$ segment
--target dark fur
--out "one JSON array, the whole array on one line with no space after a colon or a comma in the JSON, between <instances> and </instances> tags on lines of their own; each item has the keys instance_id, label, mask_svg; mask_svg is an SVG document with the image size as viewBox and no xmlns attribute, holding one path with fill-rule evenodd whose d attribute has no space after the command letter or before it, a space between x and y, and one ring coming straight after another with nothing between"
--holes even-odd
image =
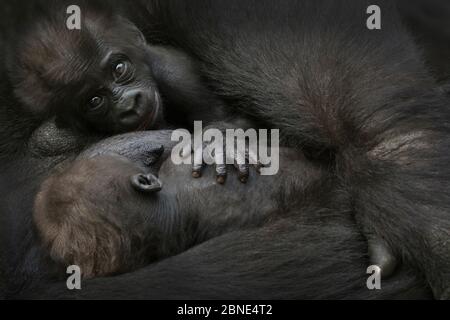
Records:
<instances>
[{"instance_id":1,"label":"dark fur","mask_svg":"<svg viewBox=\"0 0 450 320\"><path fill-rule=\"evenodd\" d=\"M419 46L423 49L424 56L428 65L435 76L438 82L446 82L450 81L450 18L450 3L445 0L398 0L400 11Z\"/></svg>"},{"instance_id":2,"label":"dark fur","mask_svg":"<svg viewBox=\"0 0 450 320\"><path fill-rule=\"evenodd\" d=\"M123 17L112 12L110 6L100 6L94 0L94 5L88 2L81 2L82 21L81 30L70 30L66 28L65 13L65 2L53 5L49 11L42 14L37 14L29 28L24 30L15 45L9 60L9 73L15 94L27 111L43 119L54 116L62 126L111 134L167 126L167 123L188 126L192 126L193 120L207 120L223 121L225 116L222 103L209 92L199 76L195 60L182 52L168 46L149 45L135 25ZM127 66L122 76L118 77L114 75L114 69L119 62ZM97 106L92 106L90 102L93 97L97 97L103 101Z\"/></svg>"},{"instance_id":3,"label":"dark fur","mask_svg":"<svg viewBox=\"0 0 450 320\"><path fill-rule=\"evenodd\" d=\"M69 167L54 174L42 184L34 205L34 220L45 248L53 260L65 266L76 265L80 267L85 278L104 276L138 269L152 262L180 253L193 246L222 234L241 229L255 228L283 217L288 203L295 207L314 206L328 202L330 187L325 173L305 160L298 152L291 150L281 150L281 171L275 176L257 176L252 174L248 185L243 185L235 179L230 179L226 186L212 183L209 179L211 170L206 171L204 179L192 180L189 166L174 166L169 159L165 161L158 175L164 187L159 193L147 194L132 187L131 178L136 175L146 175L151 168L137 165L128 159L117 155L83 156ZM94 155L99 149L93 146ZM320 192L322 197L315 196Z\"/></svg>"},{"instance_id":4,"label":"dark fur","mask_svg":"<svg viewBox=\"0 0 450 320\"><path fill-rule=\"evenodd\" d=\"M181 254L152 265L136 272L114 277L114 280L106 279L95 279L84 282L82 291L70 292L61 288L62 284L48 286L40 292L39 298L94 299L100 297L115 299L202 299L397 299L429 299L431 295L422 282L413 277L410 270L400 269L394 278L382 282L382 291L369 291L366 286L367 275L363 272L367 266L367 257L362 253L367 250L364 239L355 230L357 226L343 216L344 212L318 211L312 208L311 211L302 211L302 215L315 217L305 222L301 216L279 221L258 229L232 232L208 241ZM321 217L316 216L320 212Z\"/></svg>"},{"instance_id":5,"label":"dark fur","mask_svg":"<svg viewBox=\"0 0 450 320\"><path fill-rule=\"evenodd\" d=\"M324 165L337 182L335 187L350 198L350 213L331 203L326 211L341 218L328 220L321 210L312 209L313 223L305 224L298 216L297 208L290 208L295 217L286 219L276 225L225 235L156 265L119 277L88 282L82 291L74 294L86 297L232 298L373 297L378 294L360 288L366 284L354 273L367 265L364 241L355 235L356 226L345 218L352 212L361 225L382 237L417 275L424 275L438 298L449 285L449 250L445 246L448 241L450 199L445 190L449 189L449 110L447 102L434 87L434 80L428 73L417 50L388 1L378 2L383 8L383 30L369 31L365 29L367 1L275 1L166 1L143 3L146 10L132 5L140 14L129 14L150 42L169 43L199 60L201 73L211 88L239 112L255 119L262 125L281 128L285 143L303 148L312 160ZM6 103L0 121L9 125L1 128L2 157L14 159L2 163L2 181L8 181L7 185L0 184L2 221L2 251L8 262L9 290L12 296L34 285L45 285L47 280L37 277L45 269L32 236L24 237L30 231L30 210L36 190L49 168L60 159L28 156L26 146L34 123L30 117L12 112ZM408 297L411 289L422 287L400 272L379 294L386 297ZM48 292L51 297L64 296L59 283ZM337 221L336 233L323 229ZM415 291L415 297L428 297L425 291Z\"/></svg>"},{"instance_id":6,"label":"dark fur","mask_svg":"<svg viewBox=\"0 0 450 320\"><path fill-rule=\"evenodd\" d=\"M315 156L322 155L340 183L339 188L349 191L356 218L367 233L379 235L405 262L410 263L425 274L437 297L450 286L450 251L447 244L450 216L448 212L450 197L443 191L450 187L450 171L446 170L450 157L449 120L450 112L447 101L435 87L435 83L425 67L421 55L408 35L392 1L382 1L377 4L383 7L383 29L375 32L365 29L366 9L371 3L367 1L350 1L339 2L325 0L316 2L292 1L275 8L271 1L247 2L245 5L196 2L185 7L177 5L177 1L169 1L170 14L164 26L169 26L165 33L172 35L172 40L203 62L201 67L214 89L226 100L233 101L235 109L265 122L270 126L281 128L285 143L303 148ZM203 19L192 14L180 14L181 19L170 20L176 11L189 13L204 12ZM260 21L266 21L264 28L252 38L249 30L255 30ZM212 35L207 41L200 36L207 25ZM159 15L158 7L147 5L149 13ZM262 48L272 48L266 54L261 54ZM232 33L232 50L228 39Z\"/></svg>"},{"instance_id":7,"label":"dark fur","mask_svg":"<svg viewBox=\"0 0 450 320\"><path fill-rule=\"evenodd\" d=\"M43 184L36 200L35 217L46 250L51 250L52 258L66 266L72 263L79 265L87 278L124 272L140 267L149 262L169 256L176 256L146 268L144 273L153 272L155 276L139 278L142 283L138 289L128 285L119 290L124 283L120 280L107 292L95 287L100 280L83 281L91 290L79 292L78 298L93 298L98 294L110 298L125 298L129 296L144 298L191 298L191 294L198 298L391 298L398 294L405 298L429 295L420 281L411 277L403 270L380 292L371 292L365 289L366 255L356 254L356 248L362 245L359 252L367 252L365 241L353 230L346 202L342 202L340 211L333 212L320 207L332 200L334 205L338 205L331 177L327 177L327 173L292 150L281 150L281 172L276 176L257 176L252 174L247 185L243 185L236 179L230 179L224 187L213 182L214 169L206 170L204 179L192 180L189 165L175 166L167 159L158 170L160 162L147 168L133 164L116 153L127 154L127 150L137 150L129 142L152 142L148 150L154 150L158 142L170 149L167 133L163 133L162 139L154 132L109 139L84 152L68 169L59 170ZM204 241L218 247L220 255L230 256L227 266L204 253L204 244L187 251L206 258L191 265L182 263L185 270L167 282L166 273L172 273L169 263L177 263L186 253L178 254ZM136 172L158 172L164 186L161 193L141 196L131 188L129 177ZM240 280L227 277L239 274L241 266L246 268L253 264L252 274L271 276L271 290L260 290L270 284L256 282L244 290L229 292L230 286L238 288ZM195 276L196 267L218 275L226 273L227 289L221 290L220 275L205 287L196 288L189 277L202 281L202 276ZM71 298L71 293L60 293L61 285L42 290L41 297ZM312 290L301 294L294 283L281 289L277 283L285 277L306 285ZM267 257L252 244L263 241L272 253L270 264L262 263ZM280 242L277 237L283 229L296 237ZM180 285L193 286L189 293L172 291ZM157 285L158 293L139 289L148 285ZM239 239L244 242L228 247L230 239ZM163 288L156 281L159 276L163 277L166 284ZM286 261L285 252L294 252ZM131 246L132 239L142 241ZM114 279L128 279L126 274ZM299 274L292 270L305 270ZM333 290L324 290L329 285ZM107 231L108 237L101 236ZM238 257L240 251L245 255Z\"/></svg>"},{"instance_id":8,"label":"dark fur","mask_svg":"<svg viewBox=\"0 0 450 320\"><path fill-rule=\"evenodd\" d=\"M131 176L140 172L139 167L121 158L113 158L109 156L102 156L95 159L86 159L77 161L67 170L53 175L44 182L36 198L34 209L34 219L43 245L52 259L63 266L77 265L81 268L84 278L110 275L127 272L146 265L160 255L158 226L154 226L145 217L151 217L151 207L146 208L144 199L132 187L130 181Z\"/></svg>"}]
</instances>

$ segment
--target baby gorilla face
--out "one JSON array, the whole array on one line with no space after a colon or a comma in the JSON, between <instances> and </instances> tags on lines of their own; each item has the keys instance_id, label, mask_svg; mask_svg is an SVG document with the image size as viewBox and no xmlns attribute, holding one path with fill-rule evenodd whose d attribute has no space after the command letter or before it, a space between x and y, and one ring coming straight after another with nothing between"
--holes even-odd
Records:
<instances>
[{"instance_id":1,"label":"baby gorilla face","mask_svg":"<svg viewBox=\"0 0 450 320\"><path fill-rule=\"evenodd\" d=\"M77 111L69 119L75 116L89 124L92 129L112 133L119 133L146 129L154 126L159 114L161 100L151 77L151 73L142 56L132 50L127 50L119 44L115 47L107 48L99 60L99 64L94 67L95 71L87 71L88 74L95 74L102 75L102 77L95 76L87 79L78 91L82 94L78 104L71 109Z\"/></svg>"},{"instance_id":2,"label":"baby gorilla face","mask_svg":"<svg viewBox=\"0 0 450 320\"><path fill-rule=\"evenodd\" d=\"M94 158L78 160L68 169L61 173L54 174L43 184L35 202L34 218L41 240L53 260L60 263L64 266L77 265L81 268L84 277L102 276L125 272L148 263L158 257L164 233L156 208L157 196L148 194L161 190L161 184L155 176L145 173L143 169L126 159L119 156L102 155Z\"/></svg>"},{"instance_id":3,"label":"baby gorilla face","mask_svg":"<svg viewBox=\"0 0 450 320\"><path fill-rule=\"evenodd\" d=\"M16 94L29 109L36 113L54 114L66 124L107 133L119 133L146 129L154 126L161 112L161 100L153 78L150 63L147 56L147 45L140 31L132 24L123 18L115 16L104 16L100 13L87 12L84 18L81 30L68 30L63 20L42 20L23 39L12 74Z\"/></svg>"}]
</instances>

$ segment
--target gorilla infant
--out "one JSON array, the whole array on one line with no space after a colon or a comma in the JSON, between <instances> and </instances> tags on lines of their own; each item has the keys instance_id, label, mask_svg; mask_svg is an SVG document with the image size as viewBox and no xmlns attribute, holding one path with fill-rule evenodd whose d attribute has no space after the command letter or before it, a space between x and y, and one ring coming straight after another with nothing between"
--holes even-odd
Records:
<instances>
[{"instance_id":1,"label":"gorilla infant","mask_svg":"<svg viewBox=\"0 0 450 320\"><path fill-rule=\"evenodd\" d=\"M55 116L62 125L75 127L79 129L113 134L166 126L163 122L163 114L170 124L192 126L194 120L213 121L222 121L225 117L221 102L210 93L200 78L195 61L185 53L165 45L150 45L135 25L123 17L115 14L106 8L99 9L87 4L83 9L81 30L68 30L64 19L58 17L65 13L65 7L56 5L47 16L38 16L31 29L26 31L17 45L10 70L15 95L30 113L45 116Z\"/></svg>"},{"instance_id":2,"label":"gorilla infant","mask_svg":"<svg viewBox=\"0 0 450 320\"><path fill-rule=\"evenodd\" d=\"M203 82L200 76L196 61L185 53L167 45L152 45L148 43L141 32L134 24L123 17L103 8L101 10L87 5L83 10L83 23L80 30L67 30L64 20L58 18L57 11L64 12L63 7L55 6L49 17L37 17L32 30L25 32L18 44L10 72L15 94L29 113L45 118L54 117L58 126L86 132L96 132L109 135L128 132L171 127L175 126L192 129L195 120L201 120L206 125L221 129L230 128L249 128L250 121L227 113L223 102L213 94ZM224 183L227 171L225 166L218 164L216 168L217 181ZM246 166L238 166L240 181L245 182L249 176ZM201 177L202 164L195 164L193 168L193 177Z\"/></svg>"},{"instance_id":3,"label":"gorilla infant","mask_svg":"<svg viewBox=\"0 0 450 320\"><path fill-rule=\"evenodd\" d=\"M305 160L301 154L285 149L281 153L281 161L286 162L277 176L261 176L251 180L246 187L233 178L226 186L219 185L210 179L191 180L187 165L176 166L168 158L159 169L159 179L145 167L119 155L107 154L76 160L67 170L54 174L43 184L35 202L34 219L43 244L52 259L63 266L74 265L80 266L84 278L89 278L127 272L161 259L181 252L199 243L233 230L256 227L283 215L286 206L306 199L310 195L323 204L328 193L326 179L320 170ZM248 193L252 195L253 201L246 201ZM211 170L206 170L205 174L212 174ZM226 205L219 199L227 199ZM165 183L163 189L160 180Z\"/></svg>"}]
</instances>

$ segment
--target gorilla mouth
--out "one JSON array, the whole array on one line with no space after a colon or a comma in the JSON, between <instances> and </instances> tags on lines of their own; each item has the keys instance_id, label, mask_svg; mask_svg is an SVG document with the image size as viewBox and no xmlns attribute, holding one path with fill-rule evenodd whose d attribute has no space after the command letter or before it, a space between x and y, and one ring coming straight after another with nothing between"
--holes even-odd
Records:
<instances>
[{"instance_id":1,"label":"gorilla mouth","mask_svg":"<svg viewBox=\"0 0 450 320\"><path fill-rule=\"evenodd\" d=\"M150 129L154 126L159 114L160 106L161 102L160 97L157 91L155 89L154 94L155 95L154 102L154 106L149 113L147 117L146 115L143 121L138 127L135 131L145 131Z\"/></svg>"}]
</instances>

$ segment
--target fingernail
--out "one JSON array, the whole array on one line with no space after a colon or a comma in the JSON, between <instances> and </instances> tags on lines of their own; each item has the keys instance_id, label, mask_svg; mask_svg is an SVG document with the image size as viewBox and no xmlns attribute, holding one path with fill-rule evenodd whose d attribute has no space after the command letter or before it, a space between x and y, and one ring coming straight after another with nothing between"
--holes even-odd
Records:
<instances>
[{"instance_id":1,"label":"fingernail","mask_svg":"<svg viewBox=\"0 0 450 320\"><path fill-rule=\"evenodd\" d=\"M223 184L224 184L226 179L226 177L224 176L217 176L216 181L218 182L216 183Z\"/></svg>"},{"instance_id":2,"label":"fingernail","mask_svg":"<svg viewBox=\"0 0 450 320\"><path fill-rule=\"evenodd\" d=\"M240 176L242 177L239 177L240 182L243 183L247 183L248 179L248 177L244 176Z\"/></svg>"}]
</instances>

